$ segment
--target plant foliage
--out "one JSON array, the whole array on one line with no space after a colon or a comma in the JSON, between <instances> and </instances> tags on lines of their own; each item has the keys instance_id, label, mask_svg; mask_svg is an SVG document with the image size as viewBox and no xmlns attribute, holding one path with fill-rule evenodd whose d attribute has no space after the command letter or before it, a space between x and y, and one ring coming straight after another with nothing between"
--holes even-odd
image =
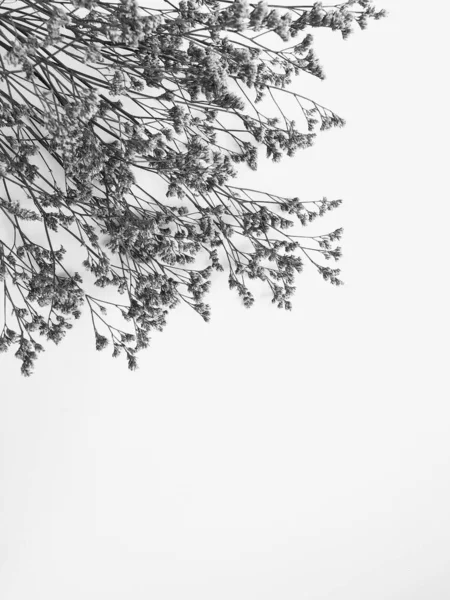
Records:
<instances>
[{"instance_id":1,"label":"plant foliage","mask_svg":"<svg viewBox=\"0 0 450 600\"><path fill-rule=\"evenodd\" d=\"M86 306L91 313L97 350L110 345L114 356L124 353L131 369L136 367L136 352L148 345L151 331L163 329L168 311L183 301L208 321L210 310L204 300L214 270L227 272L230 288L235 289L248 308L255 301L247 283L258 278L270 288L276 306L290 310L295 276L309 262L330 283L340 285L339 270L325 265L322 259L339 259L341 230L318 236L294 235L289 231L296 221L304 226L339 205L341 200L307 202L232 185L239 163L256 170L258 148L275 161L312 145L317 131L344 124L333 111L288 89L294 75L304 72L323 79L323 72L313 48L311 31L320 26L339 31L345 39L355 24L364 29L368 19L382 17L369 0L349 0L334 6L310 5L275 7L263 1L253 4L245 0L160 0L141 7L133 0L108 1L96 0L0 0L0 290L3 295L4 325L0 337L0 352L14 347L24 375L30 375L43 338L58 344ZM79 268L88 284L73 267L74 254L61 246L61 238L74 240L84 254ZM298 106L298 124L283 111L283 95L288 95ZM109 285L115 289L115 299L100 290Z\"/></svg>"}]
</instances>

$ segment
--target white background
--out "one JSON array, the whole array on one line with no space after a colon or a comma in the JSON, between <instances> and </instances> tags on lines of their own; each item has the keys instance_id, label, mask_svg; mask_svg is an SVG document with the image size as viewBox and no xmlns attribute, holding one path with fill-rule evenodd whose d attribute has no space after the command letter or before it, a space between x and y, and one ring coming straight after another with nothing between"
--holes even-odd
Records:
<instances>
[{"instance_id":1,"label":"white background","mask_svg":"<svg viewBox=\"0 0 450 600\"><path fill-rule=\"evenodd\" d=\"M379 0L391 15L344 42L330 31L317 36L317 48L327 74L326 82L304 81L304 90L348 119L346 128L323 133L314 148L276 166L263 163L254 181L268 189L306 199L345 198L344 206L316 225L323 232L344 225L343 289L332 288L309 270L299 277L293 313L279 311L264 297L248 312L220 279L209 299L213 309L212 322L206 326L196 314L181 308L172 313L166 332L154 336L152 347L141 355L139 372L128 373L124 359L96 352L87 319L56 349L50 348L39 360L34 377L27 380L19 375L20 362L11 354L1 357L0 418L1 463L0 478L0 597L5 600L391 600L447 600L450 596L450 398L448 380L449 299L448 84L448 25L450 13L447 1Z\"/></svg>"}]
</instances>

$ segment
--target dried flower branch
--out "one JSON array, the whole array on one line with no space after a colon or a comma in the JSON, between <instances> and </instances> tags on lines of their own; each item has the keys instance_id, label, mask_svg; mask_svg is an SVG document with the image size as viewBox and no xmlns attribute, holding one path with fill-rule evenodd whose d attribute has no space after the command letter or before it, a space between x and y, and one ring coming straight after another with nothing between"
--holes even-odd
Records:
<instances>
[{"instance_id":1,"label":"dried flower branch","mask_svg":"<svg viewBox=\"0 0 450 600\"><path fill-rule=\"evenodd\" d=\"M304 226L338 206L341 200L306 202L231 185L238 163L256 169L259 146L275 161L312 145L317 130L345 124L333 111L288 89L293 77L302 71L323 79L324 74L312 47L311 27L329 27L347 37L355 23L364 29L369 18L382 18L369 0L349 0L331 7L322 4L276 7L264 2L250 3L246 0L190 0L177 3L161 0L159 7L140 8L134 0L109 2L98 0L21 0L0 3L0 234L0 286L3 296L4 325L0 335L0 352L15 346L24 376L31 373L35 358L43 349L36 334L58 344L86 306L90 312L98 351L111 344L114 356L124 353L132 370L136 367L136 352L148 345L151 331L163 329L169 309L184 301L208 321L210 309L204 302L213 270L227 270L230 288L235 289L247 307L255 301L247 283L258 278L270 288L276 306L290 310L295 276L310 262L327 281L339 286L339 269L327 267L318 258L339 260L341 229L322 236L289 235L295 220ZM60 245L61 236L75 241L86 254L81 265L94 281L90 287L73 268L73 255ZM282 110L283 94L296 101L304 132ZM112 286L124 301L114 301L100 289ZM142 175L160 183L153 191L141 182ZM281 41L284 46L300 35L299 42L278 50ZM269 104L278 112L278 117L269 116ZM124 321L111 316L114 309Z\"/></svg>"}]
</instances>

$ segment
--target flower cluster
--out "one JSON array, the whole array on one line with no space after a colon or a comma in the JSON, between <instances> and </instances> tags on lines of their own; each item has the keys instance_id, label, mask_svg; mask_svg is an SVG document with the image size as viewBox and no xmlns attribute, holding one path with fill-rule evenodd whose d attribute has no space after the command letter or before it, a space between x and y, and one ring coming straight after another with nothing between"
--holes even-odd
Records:
<instances>
[{"instance_id":1,"label":"flower cluster","mask_svg":"<svg viewBox=\"0 0 450 600\"><path fill-rule=\"evenodd\" d=\"M270 289L274 305L291 310L296 275L311 264L327 282L340 286L339 271L322 263L340 258L341 229L322 235L297 235L296 226L305 227L340 204L340 200L305 201L232 185L242 164L255 170L260 147L274 162L311 146L319 130L342 126L345 121L328 108L289 89L292 78L302 72L321 78L325 77L313 47L312 29L320 26L339 31L346 38L355 22L364 28L368 20L383 17L370 0L350 0L330 7L319 2L282 9L259 0L182 0L177 4L163 0L163 7L140 8L136 0L121 0L111 3L98 0L22 0L16 5L0 4L0 77L3 83L0 101L0 275L3 315L0 333L0 352L14 348L24 375L30 375L37 356L43 349L38 336L57 344L86 309L91 316L96 349L110 348L114 357L125 355L130 370L137 368L137 353L148 346L152 332L163 330L170 310L185 302L207 322L211 309L205 301L213 271L227 271L229 285L249 308L256 300L250 284L257 279ZM283 108L287 96L297 103L299 119L286 115ZM285 48L287 42L301 33L302 39ZM69 250L75 244L82 258Z\"/></svg>"}]
</instances>

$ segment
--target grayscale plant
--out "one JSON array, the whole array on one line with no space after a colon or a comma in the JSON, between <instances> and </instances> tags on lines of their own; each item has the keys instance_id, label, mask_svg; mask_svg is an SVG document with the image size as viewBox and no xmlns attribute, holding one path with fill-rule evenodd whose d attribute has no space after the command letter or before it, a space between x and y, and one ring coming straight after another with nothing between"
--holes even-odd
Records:
<instances>
[{"instance_id":1,"label":"grayscale plant","mask_svg":"<svg viewBox=\"0 0 450 600\"><path fill-rule=\"evenodd\" d=\"M22 365L22 373L29 376L44 339L59 343L85 306L91 313L97 350L110 346L114 356L124 353L132 370L136 367L136 352L148 345L151 331L163 329L169 309L185 302L208 321L211 309L204 301L214 271L226 271L230 288L235 289L247 308L254 302L248 281L258 279L270 288L273 304L290 310L295 276L308 263L332 284L340 285L339 270L325 265L327 259L339 260L341 229L319 236L293 235L291 227L298 221L302 227L340 205L340 200L301 201L298 197L283 197L233 184L239 163L256 170L258 148L274 161L311 146L318 131L345 124L332 110L288 88L294 76L303 71L321 79L324 75L313 48L311 31L319 26L339 31L345 39L355 25L364 29L368 20L383 17L370 0L350 0L331 6L316 2L311 5L275 6L243 0L155 0L150 7L139 7L135 0L0 0L0 288L3 294L4 325L0 337L0 352L13 348ZM297 124L283 109L283 94L298 106Z\"/></svg>"}]
</instances>

